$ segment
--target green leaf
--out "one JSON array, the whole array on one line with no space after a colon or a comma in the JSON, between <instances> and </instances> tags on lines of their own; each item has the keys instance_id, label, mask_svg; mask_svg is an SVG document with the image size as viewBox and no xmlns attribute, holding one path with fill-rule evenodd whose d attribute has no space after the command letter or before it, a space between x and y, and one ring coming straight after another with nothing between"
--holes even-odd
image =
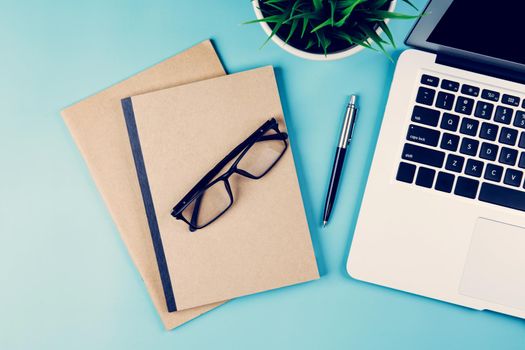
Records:
<instances>
[{"instance_id":1,"label":"green leaf","mask_svg":"<svg viewBox=\"0 0 525 350\"><path fill-rule=\"evenodd\" d=\"M344 32L339 32L335 33L335 36L339 37L339 38L347 41L351 46L356 44L358 43L354 41L351 36Z\"/></svg>"},{"instance_id":2,"label":"green leaf","mask_svg":"<svg viewBox=\"0 0 525 350\"><path fill-rule=\"evenodd\" d=\"M356 7L358 5L362 3L364 3L369 0L353 0L353 1L350 5L346 7L341 11L344 16L345 14L345 16L351 13Z\"/></svg>"},{"instance_id":3,"label":"green leaf","mask_svg":"<svg viewBox=\"0 0 525 350\"><path fill-rule=\"evenodd\" d=\"M276 24L273 29L271 33L262 45L261 48L265 46L277 32L281 27L282 25L282 21L277 23Z\"/></svg>"},{"instance_id":4,"label":"green leaf","mask_svg":"<svg viewBox=\"0 0 525 350\"><path fill-rule=\"evenodd\" d=\"M271 23L277 23L282 22L282 15L272 15L274 16L265 17L261 19L257 19L245 22L242 24L248 24L264 22Z\"/></svg>"},{"instance_id":5,"label":"green leaf","mask_svg":"<svg viewBox=\"0 0 525 350\"><path fill-rule=\"evenodd\" d=\"M266 4L265 5L269 6L281 12L285 12L286 11L284 7L279 6L273 2L269 1L268 1L264 3Z\"/></svg>"},{"instance_id":6,"label":"green leaf","mask_svg":"<svg viewBox=\"0 0 525 350\"><path fill-rule=\"evenodd\" d=\"M294 19L305 18L312 19L316 19L319 17L313 12L306 12L296 15L292 16L285 21L284 23L293 21Z\"/></svg>"},{"instance_id":7,"label":"green leaf","mask_svg":"<svg viewBox=\"0 0 525 350\"><path fill-rule=\"evenodd\" d=\"M290 30L288 36L285 41L287 43L293 35L297 27L299 20L296 20L292 22Z\"/></svg>"},{"instance_id":8,"label":"green leaf","mask_svg":"<svg viewBox=\"0 0 525 350\"><path fill-rule=\"evenodd\" d=\"M334 15L336 7L336 4L337 0L330 0L330 15L331 25L333 28L334 24Z\"/></svg>"},{"instance_id":9,"label":"green leaf","mask_svg":"<svg viewBox=\"0 0 525 350\"><path fill-rule=\"evenodd\" d=\"M321 10L323 7L323 0L312 0L313 6L314 4L314 9L317 11Z\"/></svg>"},{"instance_id":10,"label":"green leaf","mask_svg":"<svg viewBox=\"0 0 525 350\"><path fill-rule=\"evenodd\" d=\"M284 23L285 25L287 22L291 22L292 20L299 19L303 18L312 19L316 18L315 14L311 12L306 12L308 13L304 13L292 16L287 19Z\"/></svg>"},{"instance_id":11,"label":"green leaf","mask_svg":"<svg viewBox=\"0 0 525 350\"><path fill-rule=\"evenodd\" d=\"M307 46L306 44L305 50L307 50L311 48L315 43L315 40L312 38L311 37L308 41Z\"/></svg>"},{"instance_id":12,"label":"green leaf","mask_svg":"<svg viewBox=\"0 0 525 350\"><path fill-rule=\"evenodd\" d=\"M301 4L301 1L295 1L295 2L292 7L290 13L290 18L292 18L294 16L295 12L300 4Z\"/></svg>"},{"instance_id":13,"label":"green leaf","mask_svg":"<svg viewBox=\"0 0 525 350\"><path fill-rule=\"evenodd\" d=\"M381 44L388 43L380 37L375 30L374 30L370 28L365 25L358 25L358 28L362 31L370 38L374 41L380 44Z\"/></svg>"},{"instance_id":14,"label":"green leaf","mask_svg":"<svg viewBox=\"0 0 525 350\"><path fill-rule=\"evenodd\" d=\"M324 55L326 56L328 52L328 48L331 44L331 40L325 36L326 35L322 32L315 32L316 36L317 34L318 42L323 49Z\"/></svg>"},{"instance_id":15,"label":"green leaf","mask_svg":"<svg viewBox=\"0 0 525 350\"><path fill-rule=\"evenodd\" d=\"M342 11L342 12L344 16L338 21L335 24L336 27L342 27L345 23L348 18L349 18L356 6L365 1L367 0L352 0L352 3Z\"/></svg>"},{"instance_id":16,"label":"green leaf","mask_svg":"<svg viewBox=\"0 0 525 350\"><path fill-rule=\"evenodd\" d=\"M363 25L358 25L358 28L361 30L378 46L382 53L392 61L393 61L391 56L390 55L385 49L382 43L386 43L375 31Z\"/></svg>"},{"instance_id":17,"label":"green leaf","mask_svg":"<svg viewBox=\"0 0 525 350\"><path fill-rule=\"evenodd\" d=\"M388 38L390 42L394 49L396 48L396 45L392 34L387 24L383 21L382 22L378 22L379 27L381 28Z\"/></svg>"},{"instance_id":18,"label":"green leaf","mask_svg":"<svg viewBox=\"0 0 525 350\"><path fill-rule=\"evenodd\" d=\"M388 18L403 19L413 19L418 18L421 16L419 15L408 15L396 12L393 12L381 10L375 10L367 12L370 16L370 18L384 19Z\"/></svg>"},{"instance_id":19,"label":"green leaf","mask_svg":"<svg viewBox=\"0 0 525 350\"><path fill-rule=\"evenodd\" d=\"M337 4L338 8L345 8L353 5L357 0L339 0Z\"/></svg>"},{"instance_id":20,"label":"green leaf","mask_svg":"<svg viewBox=\"0 0 525 350\"><path fill-rule=\"evenodd\" d=\"M342 39L347 41L352 45L356 44L364 47L371 50L376 51L378 51L366 42L366 41L356 37L343 32L338 32L340 33L335 34Z\"/></svg>"},{"instance_id":21,"label":"green leaf","mask_svg":"<svg viewBox=\"0 0 525 350\"><path fill-rule=\"evenodd\" d=\"M308 18L306 17L304 18L303 19L303 23L301 35L301 38L303 38L308 24Z\"/></svg>"},{"instance_id":22,"label":"green leaf","mask_svg":"<svg viewBox=\"0 0 525 350\"><path fill-rule=\"evenodd\" d=\"M330 25L331 23L331 19L329 18L311 30L311 33L317 32L318 30Z\"/></svg>"}]
</instances>

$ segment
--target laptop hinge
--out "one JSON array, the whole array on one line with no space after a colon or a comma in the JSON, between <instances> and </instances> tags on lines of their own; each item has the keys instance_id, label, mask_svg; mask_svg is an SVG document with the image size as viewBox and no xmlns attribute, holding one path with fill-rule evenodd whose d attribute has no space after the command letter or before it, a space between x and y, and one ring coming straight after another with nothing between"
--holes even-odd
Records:
<instances>
[{"instance_id":1,"label":"laptop hinge","mask_svg":"<svg viewBox=\"0 0 525 350\"><path fill-rule=\"evenodd\" d=\"M436 63L477 73L523 84L525 84L525 73L504 68L498 67L497 66L465 59L459 57L438 53L436 59Z\"/></svg>"}]
</instances>

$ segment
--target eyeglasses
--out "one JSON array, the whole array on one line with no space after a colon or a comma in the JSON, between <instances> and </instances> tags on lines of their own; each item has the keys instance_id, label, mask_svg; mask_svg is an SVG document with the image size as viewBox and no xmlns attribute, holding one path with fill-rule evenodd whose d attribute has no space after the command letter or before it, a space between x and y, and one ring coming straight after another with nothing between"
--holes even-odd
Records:
<instances>
[{"instance_id":1,"label":"eyeglasses","mask_svg":"<svg viewBox=\"0 0 525 350\"><path fill-rule=\"evenodd\" d=\"M277 121L273 117L262 125L245 140L236 147L195 185L172 210L171 215L178 220L182 220L188 224L190 232L201 229L211 224L226 212L233 204L234 198L230 183L231 176L235 174L254 180L258 180L267 174L282 157L288 147L288 135L279 130ZM223 172L224 168L233 161L227 171Z\"/></svg>"}]
</instances>

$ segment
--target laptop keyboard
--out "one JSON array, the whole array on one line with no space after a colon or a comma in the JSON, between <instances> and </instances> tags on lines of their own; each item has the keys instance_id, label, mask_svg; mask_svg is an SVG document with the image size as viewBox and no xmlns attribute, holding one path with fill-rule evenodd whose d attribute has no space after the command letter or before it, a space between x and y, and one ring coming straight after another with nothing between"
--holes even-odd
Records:
<instances>
[{"instance_id":1,"label":"laptop keyboard","mask_svg":"<svg viewBox=\"0 0 525 350\"><path fill-rule=\"evenodd\" d=\"M434 75L422 74L406 137L396 178L399 181L451 194L518 210L525 211L525 186L524 182L525 160L525 99L490 88L479 85L462 82L458 79L440 78Z\"/></svg>"}]
</instances>

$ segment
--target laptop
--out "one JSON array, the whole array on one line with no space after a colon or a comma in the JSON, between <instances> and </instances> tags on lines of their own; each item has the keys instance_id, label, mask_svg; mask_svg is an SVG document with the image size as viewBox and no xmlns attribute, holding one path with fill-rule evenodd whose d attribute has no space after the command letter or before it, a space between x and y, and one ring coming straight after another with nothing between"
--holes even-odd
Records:
<instances>
[{"instance_id":1,"label":"laptop","mask_svg":"<svg viewBox=\"0 0 525 350\"><path fill-rule=\"evenodd\" d=\"M356 279L480 310L491 310L525 319L525 48L522 38L522 17L525 12L525 1L501 0L489 6L486 2L469 0L435 0L430 2L406 40L411 49L404 51L399 57L347 264L348 273Z\"/></svg>"}]
</instances>

